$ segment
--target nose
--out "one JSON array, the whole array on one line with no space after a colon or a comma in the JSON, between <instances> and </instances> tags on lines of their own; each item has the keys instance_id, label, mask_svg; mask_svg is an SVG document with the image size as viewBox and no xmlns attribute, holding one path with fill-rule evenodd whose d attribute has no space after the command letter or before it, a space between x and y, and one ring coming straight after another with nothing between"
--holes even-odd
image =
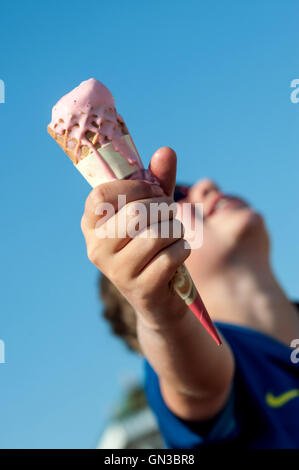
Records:
<instances>
[{"instance_id":1,"label":"nose","mask_svg":"<svg viewBox=\"0 0 299 470\"><path fill-rule=\"evenodd\" d=\"M202 179L197 182L194 186L192 186L189 192L188 199L192 202L199 202L204 200L207 195L213 191L221 192L218 186L212 180L208 179Z\"/></svg>"}]
</instances>

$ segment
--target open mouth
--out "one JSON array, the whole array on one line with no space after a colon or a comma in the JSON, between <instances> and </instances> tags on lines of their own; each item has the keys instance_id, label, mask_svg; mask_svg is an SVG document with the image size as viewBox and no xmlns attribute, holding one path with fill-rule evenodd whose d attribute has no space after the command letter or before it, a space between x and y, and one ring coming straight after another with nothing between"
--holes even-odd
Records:
<instances>
[{"instance_id":1,"label":"open mouth","mask_svg":"<svg viewBox=\"0 0 299 470\"><path fill-rule=\"evenodd\" d=\"M206 217L209 217L219 212L224 211L231 209L241 209L249 206L241 199L234 196L225 195L221 194L218 194L212 202L209 207L206 214Z\"/></svg>"}]
</instances>

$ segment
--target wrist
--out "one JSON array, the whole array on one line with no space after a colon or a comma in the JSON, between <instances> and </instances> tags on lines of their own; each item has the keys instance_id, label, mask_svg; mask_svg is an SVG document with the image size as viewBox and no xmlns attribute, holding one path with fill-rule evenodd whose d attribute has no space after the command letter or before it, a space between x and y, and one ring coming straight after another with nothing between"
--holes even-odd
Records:
<instances>
[{"instance_id":1,"label":"wrist","mask_svg":"<svg viewBox=\"0 0 299 470\"><path fill-rule=\"evenodd\" d=\"M140 329L148 331L154 333L159 333L164 335L170 332L174 332L177 330L182 329L183 325L186 324L188 318L192 313L185 303L183 304L181 309L177 312L172 315L168 315L167 318L163 318L163 316L159 314L159 318L154 317L151 315L142 314L137 311L137 331Z\"/></svg>"}]
</instances>

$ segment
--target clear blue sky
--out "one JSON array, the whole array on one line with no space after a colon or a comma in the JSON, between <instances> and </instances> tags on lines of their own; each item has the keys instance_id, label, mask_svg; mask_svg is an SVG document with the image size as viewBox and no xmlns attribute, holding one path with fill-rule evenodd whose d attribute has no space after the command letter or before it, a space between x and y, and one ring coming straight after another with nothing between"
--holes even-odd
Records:
<instances>
[{"instance_id":1,"label":"clear blue sky","mask_svg":"<svg viewBox=\"0 0 299 470\"><path fill-rule=\"evenodd\" d=\"M298 242L299 106L290 102L290 81L299 77L299 57L298 2L277 0L159 1L58 1L18 1L1 3L0 56L0 77L6 84L6 104L0 104L1 174L1 292L0 337L6 344L6 364L0 364L0 448L94 447L116 401L121 395L124 383L142 376L141 362L110 335L109 328L99 319L101 308L97 296L97 272L87 259L80 224L84 201L90 189L62 151L46 133L52 107L61 96L87 78L94 77L104 82L115 96L119 112L123 115L145 163L157 147L168 144L178 152L180 180L190 182L204 176L215 178L226 190L241 194L264 213L273 241L273 263L280 280L290 296L299 298L298 268L299 264Z\"/></svg>"}]
</instances>

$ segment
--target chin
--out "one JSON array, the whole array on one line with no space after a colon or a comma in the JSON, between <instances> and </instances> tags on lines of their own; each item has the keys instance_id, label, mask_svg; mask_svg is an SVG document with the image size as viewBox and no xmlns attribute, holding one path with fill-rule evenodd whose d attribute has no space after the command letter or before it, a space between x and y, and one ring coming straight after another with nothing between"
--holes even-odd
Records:
<instances>
[{"instance_id":1,"label":"chin","mask_svg":"<svg viewBox=\"0 0 299 470\"><path fill-rule=\"evenodd\" d=\"M251 251L251 250L256 251L268 252L269 248L270 242L267 230L262 215L250 208L249 208L241 212L243 213L239 215L238 221L236 217L234 231L232 234L233 243L235 248L246 247L246 250Z\"/></svg>"},{"instance_id":2,"label":"chin","mask_svg":"<svg viewBox=\"0 0 299 470\"><path fill-rule=\"evenodd\" d=\"M204 243L200 250L194 250L189 258L185 262L191 273L195 279L200 279L203 283L207 276L211 276L221 268L226 263L237 255L245 253L250 256L264 254L269 254L269 250L270 242L268 234L262 215L255 211L249 207L240 209L228 210L217 214L211 218L204 232Z\"/></svg>"},{"instance_id":3,"label":"chin","mask_svg":"<svg viewBox=\"0 0 299 470\"><path fill-rule=\"evenodd\" d=\"M225 225L225 230L227 239L233 246L237 245L243 240L252 238L256 241L259 237L268 239L268 235L267 232L262 215L255 211L249 207L245 208L233 211L234 212L230 214L226 214L227 217L225 222L223 221Z\"/></svg>"}]
</instances>

